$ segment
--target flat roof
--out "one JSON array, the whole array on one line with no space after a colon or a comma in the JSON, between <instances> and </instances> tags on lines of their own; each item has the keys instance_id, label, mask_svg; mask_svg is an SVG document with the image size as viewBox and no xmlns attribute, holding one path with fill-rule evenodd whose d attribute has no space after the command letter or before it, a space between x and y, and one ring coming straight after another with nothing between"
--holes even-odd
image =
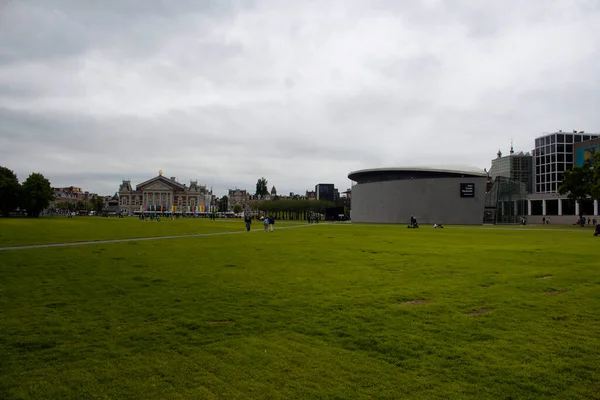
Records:
<instances>
[{"instance_id":1,"label":"flat roof","mask_svg":"<svg viewBox=\"0 0 600 400\"><path fill-rule=\"evenodd\" d=\"M455 173L487 177L486 172L482 169L474 167L462 166L410 166L408 167L396 167L378 168L358 170L350 172L349 175L377 172L436 172L457 174Z\"/></svg>"},{"instance_id":2,"label":"flat roof","mask_svg":"<svg viewBox=\"0 0 600 400\"><path fill-rule=\"evenodd\" d=\"M366 169L353 171L348 174L348 178L359 183L394 180L409 179L441 178L450 177L487 177L487 173L483 170L475 167L435 166L410 166L408 167L398 167L380 168Z\"/></svg>"}]
</instances>

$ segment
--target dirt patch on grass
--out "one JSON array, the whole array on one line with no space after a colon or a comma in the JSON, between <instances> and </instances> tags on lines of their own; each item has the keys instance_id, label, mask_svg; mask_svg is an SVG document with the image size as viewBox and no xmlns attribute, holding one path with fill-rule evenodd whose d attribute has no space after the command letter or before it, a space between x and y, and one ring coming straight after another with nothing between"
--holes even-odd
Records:
<instances>
[{"instance_id":1,"label":"dirt patch on grass","mask_svg":"<svg viewBox=\"0 0 600 400\"><path fill-rule=\"evenodd\" d=\"M487 313L494 311L494 309L488 308L480 308L482 309L475 310L467 313L467 315L473 316L475 315L479 315Z\"/></svg>"},{"instance_id":2,"label":"dirt patch on grass","mask_svg":"<svg viewBox=\"0 0 600 400\"><path fill-rule=\"evenodd\" d=\"M545 292L545 294L550 295L557 295L571 292L568 290L564 290L562 291L549 291Z\"/></svg>"},{"instance_id":3,"label":"dirt patch on grass","mask_svg":"<svg viewBox=\"0 0 600 400\"><path fill-rule=\"evenodd\" d=\"M414 300L410 301L402 302L399 304L412 306L416 305L420 305L425 304L429 302L428 300Z\"/></svg>"},{"instance_id":4,"label":"dirt patch on grass","mask_svg":"<svg viewBox=\"0 0 600 400\"><path fill-rule=\"evenodd\" d=\"M207 324L212 326L221 325L227 325L233 323L233 321L229 320L214 320L212 321L208 321Z\"/></svg>"},{"instance_id":5,"label":"dirt patch on grass","mask_svg":"<svg viewBox=\"0 0 600 400\"><path fill-rule=\"evenodd\" d=\"M483 285L479 285L483 288L488 288L492 286L489 284L481 284Z\"/></svg>"},{"instance_id":6,"label":"dirt patch on grass","mask_svg":"<svg viewBox=\"0 0 600 400\"><path fill-rule=\"evenodd\" d=\"M541 279L548 279L552 278L552 275L542 275L544 276L539 276L536 278Z\"/></svg>"}]
</instances>

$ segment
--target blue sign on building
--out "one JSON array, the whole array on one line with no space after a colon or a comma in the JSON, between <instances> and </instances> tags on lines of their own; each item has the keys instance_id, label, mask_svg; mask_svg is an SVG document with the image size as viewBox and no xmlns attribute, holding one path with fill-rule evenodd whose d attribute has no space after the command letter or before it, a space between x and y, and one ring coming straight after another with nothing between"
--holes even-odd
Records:
<instances>
[{"instance_id":1,"label":"blue sign on building","mask_svg":"<svg viewBox=\"0 0 600 400\"><path fill-rule=\"evenodd\" d=\"M575 156L576 161L575 166L580 167L582 166L584 162L589 161L590 161L594 154L598 152L600 152L600 145L594 145L596 146L591 146L583 148L577 149Z\"/></svg>"}]
</instances>

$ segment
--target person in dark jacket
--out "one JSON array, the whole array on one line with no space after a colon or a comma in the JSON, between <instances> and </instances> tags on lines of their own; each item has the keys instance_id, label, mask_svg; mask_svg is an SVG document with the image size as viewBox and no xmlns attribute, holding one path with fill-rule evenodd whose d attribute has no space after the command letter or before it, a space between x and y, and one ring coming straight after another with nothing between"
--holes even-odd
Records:
<instances>
[{"instance_id":1,"label":"person in dark jacket","mask_svg":"<svg viewBox=\"0 0 600 400\"><path fill-rule=\"evenodd\" d=\"M268 221L269 227L269 231L274 231L274 226L275 220L274 216L270 215L268 218L269 222Z\"/></svg>"},{"instance_id":2,"label":"person in dark jacket","mask_svg":"<svg viewBox=\"0 0 600 400\"><path fill-rule=\"evenodd\" d=\"M247 231L250 231L252 222L252 218L248 215L246 214L244 219Z\"/></svg>"},{"instance_id":3,"label":"person in dark jacket","mask_svg":"<svg viewBox=\"0 0 600 400\"><path fill-rule=\"evenodd\" d=\"M600 236L600 224L598 224L595 229L594 236Z\"/></svg>"}]
</instances>

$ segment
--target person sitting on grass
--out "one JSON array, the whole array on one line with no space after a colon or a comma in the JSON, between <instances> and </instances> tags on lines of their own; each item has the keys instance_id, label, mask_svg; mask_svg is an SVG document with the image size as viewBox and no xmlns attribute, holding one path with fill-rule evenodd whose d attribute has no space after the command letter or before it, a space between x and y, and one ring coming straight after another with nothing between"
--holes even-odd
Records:
<instances>
[{"instance_id":1,"label":"person sitting on grass","mask_svg":"<svg viewBox=\"0 0 600 400\"><path fill-rule=\"evenodd\" d=\"M595 229L594 236L600 236L600 224L598 224Z\"/></svg>"},{"instance_id":2,"label":"person sitting on grass","mask_svg":"<svg viewBox=\"0 0 600 400\"><path fill-rule=\"evenodd\" d=\"M443 228L442 224L434 224L434 228Z\"/></svg>"},{"instance_id":3,"label":"person sitting on grass","mask_svg":"<svg viewBox=\"0 0 600 400\"><path fill-rule=\"evenodd\" d=\"M417 228L419 227L417 221L416 217L413 215L410 220L410 225L406 227L409 228Z\"/></svg>"}]
</instances>

